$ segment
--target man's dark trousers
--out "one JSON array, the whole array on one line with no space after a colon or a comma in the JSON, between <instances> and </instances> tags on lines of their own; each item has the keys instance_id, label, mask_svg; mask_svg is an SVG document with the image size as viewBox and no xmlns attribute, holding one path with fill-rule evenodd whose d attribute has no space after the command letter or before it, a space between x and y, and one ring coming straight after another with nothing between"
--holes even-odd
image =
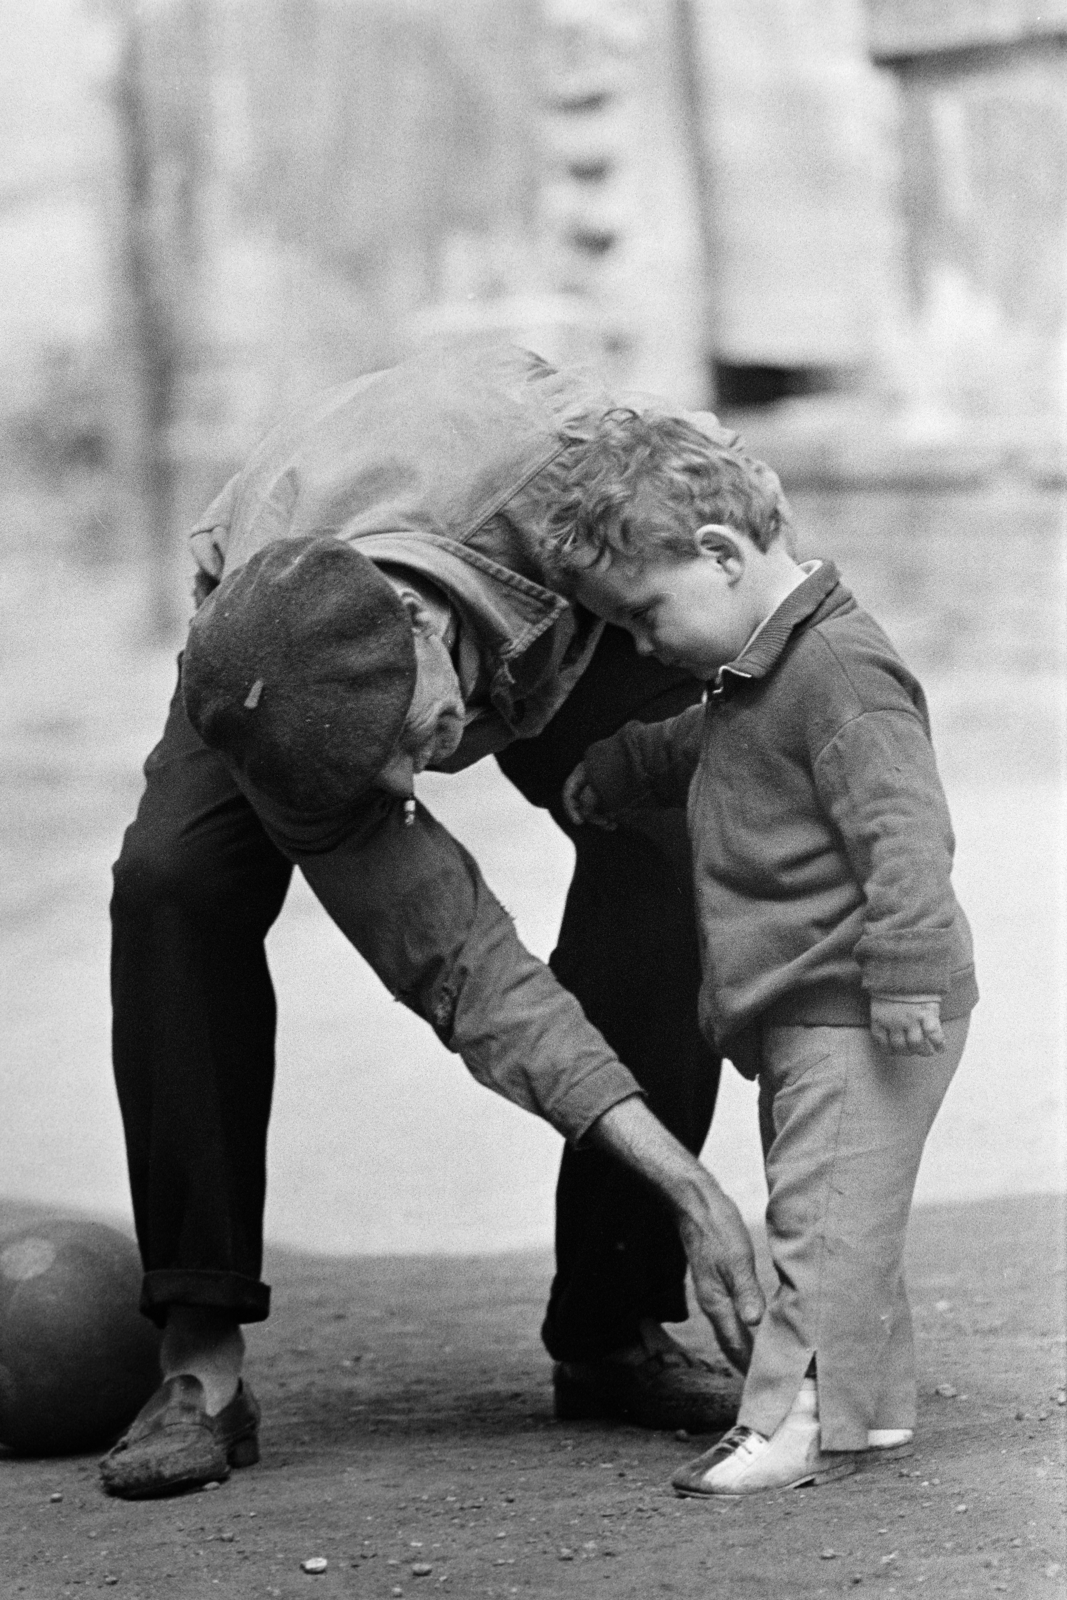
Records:
<instances>
[{"instance_id":1,"label":"man's dark trousers","mask_svg":"<svg viewBox=\"0 0 1067 1600\"><path fill-rule=\"evenodd\" d=\"M135 1219L146 1271L145 1310L162 1322L170 1303L214 1304L249 1322L266 1316L270 1293L260 1280L267 1129L274 1072L275 1001L264 950L265 935L281 909L292 871L217 756L198 741L176 696L163 739L146 762L146 790L115 870L112 970L115 1072L125 1128ZM558 803L562 783L588 745L635 717L651 720L675 714L700 696L695 681L637 656L627 635L609 627L577 688L538 739L516 742L498 758L503 771L532 803L546 807L576 843L576 865L551 966L647 1092L651 1109L695 1153L709 1128L720 1071L697 1027L698 956L683 813L658 812L614 832L569 828ZM632 1341L640 1319L683 1320L685 1258L672 1221L638 1179L598 1151L566 1149L557 1187L556 1271L543 1332L548 1351L558 1360L591 1358Z\"/></svg>"}]
</instances>

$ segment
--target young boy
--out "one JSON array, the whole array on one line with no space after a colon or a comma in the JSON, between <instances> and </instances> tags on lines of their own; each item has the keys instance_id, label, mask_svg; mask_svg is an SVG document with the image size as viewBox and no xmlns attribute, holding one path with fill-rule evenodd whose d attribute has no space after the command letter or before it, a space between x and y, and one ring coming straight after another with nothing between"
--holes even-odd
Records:
<instances>
[{"instance_id":1,"label":"young boy","mask_svg":"<svg viewBox=\"0 0 1067 1600\"><path fill-rule=\"evenodd\" d=\"M954 838L934 759L923 690L871 617L858 606L829 561L799 562L776 476L761 464L701 437L683 421L618 412L611 431L570 468L575 494L551 535L577 601L632 632L638 651L686 669L709 684L705 701L664 723L632 724L589 749L565 788L571 819L608 826L619 811L687 802L703 965L700 1011L704 1035L760 1086L760 1121L769 1193L766 1227L780 1284L755 1336L737 1427L672 1480L681 1495L739 1495L825 1481L854 1472L860 1452L907 1454L915 1423L914 1350L901 1266L907 1217L923 1144L961 1056L976 991L969 929L949 884ZM627 494L626 462L642 481L637 493Z\"/></svg>"}]
</instances>

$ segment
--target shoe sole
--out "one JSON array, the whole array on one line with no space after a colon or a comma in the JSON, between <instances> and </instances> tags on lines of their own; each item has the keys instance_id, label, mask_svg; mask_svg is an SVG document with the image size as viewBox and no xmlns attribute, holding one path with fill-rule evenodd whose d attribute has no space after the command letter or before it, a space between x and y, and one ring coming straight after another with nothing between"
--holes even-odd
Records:
<instances>
[{"instance_id":1,"label":"shoe sole","mask_svg":"<svg viewBox=\"0 0 1067 1600\"><path fill-rule=\"evenodd\" d=\"M716 1499L744 1499L760 1493L779 1492L811 1486L819 1486L853 1474L857 1471L857 1464L854 1459L805 1475L787 1483L762 1486L757 1489L737 1492L705 1490L671 1483L677 1497Z\"/></svg>"},{"instance_id":2,"label":"shoe sole","mask_svg":"<svg viewBox=\"0 0 1067 1600\"><path fill-rule=\"evenodd\" d=\"M591 1392L586 1388L557 1380L554 1384L554 1413L557 1420L566 1422L613 1419L618 1420L629 1420L622 1405Z\"/></svg>"},{"instance_id":3,"label":"shoe sole","mask_svg":"<svg viewBox=\"0 0 1067 1600\"><path fill-rule=\"evenodd\" d=\"M900 1445L879 1447L870 1445L866 1450L859 1452L864 1466L874 1466L881 1462L892 1461L912 1458L915 1453L915 1445L910 1443Z\"/></svg>"},{"instance_id":4,"label":"shoe sole","mask_svg":"<svg viewBox=\"0 0 1067 1600\"><path fill-rule=\"evenodd\" d=\"M693 1436L726 1432L736 1422L736 1402L711 1419L696 1417L680 1408L674 1417L655 1413L651 1406L646 1410L642 1405L592 1391L587 1386L556 1379L554 1383L554 1413L557 1420L563 1422L598 1421L620 1422L647 1430L670 1432L682 1429Z\"/></svg>"},{"instance_id":5,"label":"shoe sole","mask_svg":"<svg viewBox=\"0 0 1067 1600\"><path fill-rule=\"evenodd\" d=\"M205 1483L226 1481L231 1469L241 1469L258 1463L260 1456L257 1432L235 1441L227 1447L225 1462L220 1470L201 1469L189 1472L179 1477L164 1479L157 1477L124 1484L118 1479L109 1483L102 1473L103 1488L110 1496L126 1499L146 1499L178 1495L202 1487Z\"/></svg>"}]
</instances>

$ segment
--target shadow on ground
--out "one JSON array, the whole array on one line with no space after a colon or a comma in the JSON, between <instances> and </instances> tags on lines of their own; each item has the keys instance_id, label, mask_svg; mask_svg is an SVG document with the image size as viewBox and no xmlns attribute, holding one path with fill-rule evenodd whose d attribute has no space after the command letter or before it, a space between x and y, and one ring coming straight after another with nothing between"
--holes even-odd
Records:
<instances>
[{"instance_id":1,"label":"shadow on ground","mask_svg":"<svg viewBox=\"0 0 1067 1600\"><path fill-rule=\"evenodd\" d=\"M250 1334L250 1374L264 1407L263 1462L218 1489L174 1500L125 1505L99 1494L93 1459L29 1461L0 1456L0 1570L3 1594L43 1600L104 1589L139 1600L233 1597L564 1596L593 1586L615 1597L808 1597L872 1590L879 1595L923 1593L940 1600L1006 1593L1018 1600L1052 1600L1064 1593L1064 1202L1042 1196L921 1209L914 1216L908 1256L920 1360L920 1431L915 1459L878 1466L829 1487L719 1505L672 1498L669 1474L700 1448L694 1441L629 1428L555 1423L538 1327L551 1262L543 1252L483 1257L322 1258L273 1251L274 1316ZM4 1229L33 1215L28 1207L0 1207ZM684 1329L688 1342L710 1350L707 1334L693 1321ZM322 1576L305 1575L300 1562L321 1555L329 1564Z\"/></svg>"}]
</instances>

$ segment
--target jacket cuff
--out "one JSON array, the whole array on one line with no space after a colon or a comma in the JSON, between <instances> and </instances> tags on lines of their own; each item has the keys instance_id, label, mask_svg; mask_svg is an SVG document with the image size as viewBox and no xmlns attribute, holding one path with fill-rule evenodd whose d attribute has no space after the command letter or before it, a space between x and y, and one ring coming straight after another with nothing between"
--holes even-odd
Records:
<instances>
[{"instance_id":1,"label":"jacket cuff","mask_svg":"<svg viewBox=\"0 0 1067 1600\"><path fill-rule=\"evenodd\" d=\"M545 1116L572 1145L581 1146L596 1121L615 1105L636 1095L645 1097L645 1092L626 1068L617 1059L592 1069L569 1086L566 1095L545 1109Z\"/></svg>"},{"instance_id":2,"label":"jacket cuff","mask_svg":"<svg viewBox=\"0 0 1067 1600\"><path fill-rule=\"evenodd\" d=\"M862 969L862 987L870 994L883 996L916 994L945 995L950 987L951 937L947 930L915 930L892 936L865 936L856 944L855 955Z\"/></svg>"},{"instance_id":3,"label":"jacket cuff","mask_svg":"<svg viewBox=\"0 0 1067 1600\"><path fill-rule=\"evenodd\" d=\"M588 746L583 756L583 763L589 781L608 810L624 809L633 799L633 767L625 741L620 733Z\"/></svg>"}]
</instances>

